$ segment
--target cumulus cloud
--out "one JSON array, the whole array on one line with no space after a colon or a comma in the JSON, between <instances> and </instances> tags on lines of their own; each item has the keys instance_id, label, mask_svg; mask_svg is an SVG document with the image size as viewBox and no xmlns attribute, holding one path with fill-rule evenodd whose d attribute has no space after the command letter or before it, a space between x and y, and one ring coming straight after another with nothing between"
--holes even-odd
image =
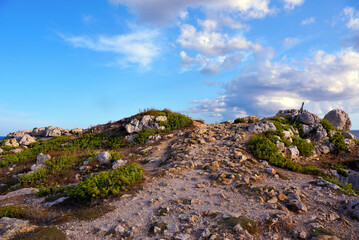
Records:
<instances>
[{"instance_id":1,"label":"cumulus cloud","mask_svg":"<svg viewBox=\"0 0 359 240\"><path fill-rule=\"evenodd\" d=\"M65 41L78 48L85 48L96 51L103 52L111 52L119 55L121 58L120 64L125 66L129 64L134 64L139 65L142 67L149 68L154 58L158 56L160 52L159 48L155 42L159 34L157 31L147 30L127 34L112 36L100 36L93 38L85 36L72 36L72 37L61 35L61 36Z\"/></svg>"},{"instance_id":2,"label":"cumulus cloud","mask_svg":"<svg viewBox=\"0 0 359 240\"><path fill-rule=\"evenodd\" d=\"M181 28L181 33L177 40L181 45L184 48L195 50L203 55L208 56L223 56L238 50L252 50L257 51L261 49L261 45L252 43L241 36L237 36L231 37L229 35L214 31L208 31L208 29L204 29L203 31L199 31L193 26L188 24L184 24Z\"/></svg>"},{"instance_id":3,"label":"cumulus cloud","mask_svg":"<svg viewBox=\"0 0 359 240\"><path fill-rule=\"evenodd\" d=\"M346 7L345 9L344 7L343 13L347 19L348 21L346 25L347 27L348 28L356 30L359 30L359 11L356 11L354 8L350 7Z\"/></svg>"},{"instance_id":4,"label":"cumulus cloud","mask_svg":"<svg viewBox=\"0 0 359 240\"><path fill-rule=\"evenodd\" d=\"M284 6L285 9L292 10L296 7L301 5L306 1L304 0L284 0L285 5Z\"/></svg>"},{"instance_id":5,"label":"cumulus cloud","mask_svg":"<svg viewBox=\"0 0 359 240\"><path fill-rule=\"evenodd\" d=\"M141 21L150 22L162 25L167 24L170 20L174 21L180 13L188 8L196 8L201 7L208 11L217 11L236 12L247 18L262 18L272 12L269 8L269 0L224 0L220 1L216 0L107 0L112 4L116 5L121 4L128 6L130 10L138 14Z\"/></svg>"},{"instance_id":6,"label":"cumulus cloud","mask_svg":"<svg viewBox=\"0 0 359 240\"><path fill-rule=\"evenodd\" d=\"M344 44L347 45L352 46L354 49L359 50L359 33L356 33L354 34L348 38L344 40Z\"/></svg>"},{"instance_id":7,"label":"cumulus cloud","mask_svg":"<svg viewBox=\"0 0 359 240\"><path fill-rule=\"evenodd\" d=\"M304 19L301 23L302 25L306 25L310 24L315 23L316 19L315 17L312 17Z\"/></svg>"},{"instance_id":8,"label":"cumulus cloud","mask_svg":"<svg viewBox=\"0 0 359 240\"><path fill-rule=\"evenodd\" d=\"M191 69L192 67L196 62L196 60L195 59L188 56L186 52L182 51L181 51L180 55L181 59L180 64L184 66L187 69Z\"/></svg>"},{"instance_id":9,"label":"cumulus cloud","mask_svg":"<svg viewBox=\"0 0 359 240\"><path fill-rule=\"evenodd\" d=\"M359 92L359 52L348 48L341 51L330 54L318 50L313 57L304 60L302 64L298 66L274 62L269 58L264 58L258 57L252 68L241 74L237 77L229 81L225 88L225 94L221 98L222 114L224 118L229 119L233 118L239 114L263 114L268 115L276 113L279 109L290 108L298 108L303 101L307 103L306 107L310 110L319 114L323 114L333 108L344 108L350 112L359 112L359 97L357 93ZM215 113L220 100L215 98L212 102L208 99L203 102L197 101L191 110L197 110L202 112Z\"/></svg>"}]
</instances>

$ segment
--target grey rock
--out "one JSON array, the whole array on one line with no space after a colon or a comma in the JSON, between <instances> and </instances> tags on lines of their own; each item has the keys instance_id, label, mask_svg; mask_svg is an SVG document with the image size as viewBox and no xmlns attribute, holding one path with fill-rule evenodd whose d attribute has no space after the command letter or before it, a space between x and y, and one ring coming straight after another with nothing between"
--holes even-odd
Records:
<instances>
[{"instance_id":1,"label":"grey rock","mask_svg":"<svg viewBox=\"0 0 359 240\"><path fill-rule=\"evenodd\" d=\"M348 204L347 208L349 213L354 217L359 220L359 199L356 199L352 201Z\"/></svg>"},{"instance_id":2,"label":"grey rock","mask_svg":"<svg viewBox=\"0 0 359 240\"><path fill-rule=\"evenodd\" d=\"M40 169L44 167L46 165L42 164L34 164L30 167L31 171L35 171Z\"/></svg>"},{"instance_id":3,"label":"grey rock","mask_svg":"<svg viewBox=\"0 0 359 240\"><path fill-rule=\"evenodd\" d=\"M342 132L341 135L343 135L345 138L350 139L356 139L356 138L352 133L348 132Z\"/></svg>"},{"instance_id":4,"label":"grey rock","mask_svg":"<svg viewBox=\"0 0 359 240\"><path fill-rule=\"evenodd\" d=\"M299 113L300 112L296 109L289 109L285 110L280 110L276 115L276 116L283 117L293 117L298 115Z\"/></svg>"},{"instance_id":5,"label":"grey rock","mask_svg":"<svg viewBox=\"0 0 359 240\"><path fill-rule=\"evenodd\" d=\"M211 233L207 227L206 229L202 231L201 236L202 238L206 238L210 237Z\"/></svg>"},{"instance_id":6,"label":"grey rock","mask_svg":"<svg viewBox=\"0 0 359 240\"><path fill-rule=\"evenodd\" d=\"M302 112L304 113L298 114L297 119L300 122L304 124L306 124L308 125L320 123L320 120L318 116L307 111Z\"/></svg>"},{"instance_id":7,"label":"grey rock","mask_svg":"<svg viewBox=\"0 0 359 240\"><path fill-rule=\"evenodd\" d=\"M71 129L70 132L73 134L82 134L83 133L83 129L81 128L73 128L75 129Z\"/></svg>"},{"instance_id":8,"label":"grey rock","mask_svg":"<svg viewBox=\"0 0 359 240\"><path fill-rule=\"evenodd\" d=\"M324 154L328 154L330 151L330 149L327 145L323 144L319 144L316 146L316 150L320 153Z\"/></svg>"},{"instance_id":9,"label":"grey rock","mask_svg":"<svg viewBox=\"0 0 359 240\"><path fill-rule=\"evenodd\" d=\"M3 217L1 218L0 219L0 239L4 240L7 239L11 239L16 235L20 233L24 233L33 231L38 227L35 225L30 224L28 220L22 220L14 218Z\"/></svg>"},{"instance_id":10,"label":"grey rock","mask_svg":"<svg viewBox=\"0 0 359 240\"><path fill-rule=\"evenodd\" d=\"M111 154L107 152L102 152L104 153L101 153L94 158L94 160L98 161L102 164L106 164L110 162L111 158Z\"/></svg>"},{"instance_id":11,"label":"grey rock","mask_svg":"<svg viewBox=\"0 0 359 240\"><path fill-rule=\"evenodd\" d=\"M315 141L319 142L325 140L327 137L327 132L322 126L318 126L320 127L317 127L314 133L313 137Z\"/></svg>"},{"instance_id":12,"label":"grey rock","mask_svg":"<svg viewBox=\"0 0 359 240\"><path fill-rule=\"evenodd\" d=\"M348 114L344 111L339 109L335 109L333 110L332 110L325 115L324 119L327 119L335 128L345 130L350 130L352 125L351 121Z\"/></svg>"},{"instance_id":13,"label":"grey rock","mask_svg":"<svg viewBox=\"0 0 359 240\"><path fill-rule=\"evenodd\" d=\"M348 170L348 176L344 181L349 183L353 185L352 186L355 190L359 190L359 172L351 170Z\"/></svg>"},{"instance_id":14,"label":"grey rock","mask_svg":"<svg viewBox=\"0 0 359 240\"><path fill-rule=\"evenodd\" d=\"M300 154L299 150L298 150L297 146L291 146L287 148L286 151L286 156L291 159L293 159L299 156Z\"/></svg>"},{"instance_id":15,"label":"grey rock","mask_svg":"<svg viewBox=\"0 0 359 240\"><path fill-rule=\"evenodd\" d=\"M121 224L115 227L115 232L121 234L125 233L125 229Z\"/></svg>"},{"instance_id":16,"label":"grey rock","mask_svg":"<svg viewBox=\"0 0 359 240\"><path fill-rule=\"evenodd\" d=\"M276 130L276 129L275 125L271 122L267 121L263 122L260 122L254 123L249 126L248 131L251 133L261 133L266 132L272 130Z\"/></svg>"},{"instance_id":17,"label":"grey rock","mask_svg":"<svg viewBox=\"0 0 359 240\"><path fill-rule=\"evenodd\" d=\"M0 148L0 154L4 151L2 150L4 149Z\"/></svg>"},{"instance_id":18,"label":"grey rock","mask_svg":"<svg viewBox=\"0 0 359 240\"><path fill-rule=\"evenodd\" d=\"M120 160L115 161L112 166L112 169L116 169L126 164L127 164L127 160L123 160L119 159Z\"/></svg>"},{"instance_id":19,"label":"grey rock","mask_svg":"<svg viewBox=\"0 0 359 240\"><path fill-rule=\"evenodd\" d=\"M328 187L330 188L337 189L341 188L339 186L327 181L319 179L319 181L318 179L315 183L317 184L315 185Z\"/></svg>"},{"instance_id":20,"label":"grey rock","mask_svg":"<svg viewBox=\"0 0 359 240\"><path fill-rule=\"evenodd\" d=\"M68 199L70 198L68 197L62 197L52 202L45 203L44 206L45 208L54 206L59 204L67 200Z\"/></svg>"},{"instance_id":21,"label":"grey rock","mask_svg":"<svg viewBox=\"0 0 359 240\"><path fill-rule=\"evenodd\" d=\"M45 136L46 128L44 127L40 128L37 128L33 129L33 131L31 133L32 136L36 136L43 137Z\"/></svg>"},{"instance_id":22,"label":"grey rock","mask_svg":"<svg viewBox=\"0 0 359 240\"><path fill-rule=\"evenodd\" d=\"M251 115L252 116L248 116L244 118L244 122L247 123L254 123L259 121L259 118L257 116Z\"/></svg>"},{"instance_id":23,"label":"grey rock","mask_svg":"<svg viewBox=\"0 0 359 240\"><path fill-rule=\"evenodd\" d=\"M304 204L304 203L299 200L295 199L289 199L285 204L287 207L289 209L296 212L300 211L307 212L307 208Z\"/></svg>"},{"instance_id":24,"label":"grey rock","mask_svg":"<svg viewBox=\"0 0 359 240\"><path fill-rule=\"evenodd\" d=\"M37 159L36 163L39 164L45 164L46 161L52 158L51 157L51 156L47 154L46 154L41 153L37 155Z\"/></svg>"},{"instance_id":25,"label":"grey rock","mask_svg":"<svg viewBox=\"0 0 359 240\"><path fill-rule=\"evenodd\" d=\"M0 201L14 197L17 197L26 195L33 194L39 191L37 190L39 189L33 188L24 188L14 191L11 192L5 195L0 195Z\"/></svg>"},{"instance_id":26,"label":"grey rock","mask_svg":"<svg viewBox=\"0 0 359 240\"><path fill-rule=\"evenodd\" d=\"M276 145L280 151L284 151L285 149L285 144L283 142L279 141L278 142L277 140Z\"/></svg>"},{"instance_id":27,"label":"grey rock","mask_svg":"<svg viewBox=\"0 0 359 240\"><path fill-rule=\"evenodd\" d=\"M47 127L45 130L45 137L48 137L61 136L61 129L57 127Z\"/></svg>"},{"instance_id":28,"label":"grey rock","mask_svg":"<svg viewBox=\"0 0 359 240\"><path fill-rule=\"evenodd\" d=\"M19 144L23 146L27 146L31 144L32 143L36 142L36 139L28 134L26 134L20 139Z\"/></svg>"},{"instance_id":29,"label":"grey rock","mask_svg":"<svg viewBox=\"0 0 359 240\"><path fill-rule=\"evenodd\" d=\"M133 140L137 137L137 134L129 134L131 135L127 135L125 138L129 144L130 143L134 141Z\"/></svg>"}]
</instances>

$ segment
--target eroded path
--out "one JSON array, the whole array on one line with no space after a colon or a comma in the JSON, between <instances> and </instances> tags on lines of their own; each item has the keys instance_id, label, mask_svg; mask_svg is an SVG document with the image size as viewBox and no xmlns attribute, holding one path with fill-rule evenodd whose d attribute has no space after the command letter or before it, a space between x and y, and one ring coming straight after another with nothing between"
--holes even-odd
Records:
<instances>
[{"instance_id":1,"label":"eroded path","mask_svg":"<svg viewBox=\"0 0 359 240\"><path fill-rule=\"evenodd\" d=\"M68 239L311 239L316 231L322 227L345 239L357 239L359 232L359 223L351 219L345 210L346 204L351 198L325 186L318 186L314 177L271 167L265 162L255 160L246 151L245 144L249 137L248 132L234 124L224 123L204 126L163 141L158 146L151 149L152 153L140 160L148 176L142 189L132 194L123 195L120 199L110 203L117 209L100 218L89 222L70 222L58 227L66 231Z\"/></svg>"}]
</instances>

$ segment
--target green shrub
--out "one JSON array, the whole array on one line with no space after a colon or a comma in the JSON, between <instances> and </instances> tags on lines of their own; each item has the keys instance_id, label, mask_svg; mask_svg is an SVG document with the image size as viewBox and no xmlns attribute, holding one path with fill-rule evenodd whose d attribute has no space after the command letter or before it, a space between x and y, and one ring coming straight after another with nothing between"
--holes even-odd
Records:
<instances>
[{"instance_id":1,"label":"green shrub","mask_svg":"<svg viewBox=\"0 0 359 240\"><path fill-rule=\"evenodd\" d=\"M300 172L302 167L301 165L295 162L290 159L284 157L280 154L278 154L270 159L269 158L269 163L273 164L272 165L286 169L297 172Z\"/></svg>"},{"instance_id":2,"label":"green shrub","mask_svg":"<svg viewBox=\"0 0 359 240\"><path fill-rule=\"evenodd\" d=\"M267 138L263 136L254 136L249 140L249 144L248 146L251 152L258 158L266 160L275 159L279 152L279 151L276 145Z\"/></svg>"},{"instance_id":3,"label":"green shrub","mask_svg":"<svg viewBox=\"0 0 359 240\"><path fill-rule=\"evenodd\" d=\"M347 151L348 150L347 146L344 141L344 136L338 133L336 133L330 140L335 146L335 152L339 153L343 151Z\"/></svg>"},{"instance_id":4,"label":"green shrub","mask_svg":"<svg viewBox=\"0 0 359 240\"><path fill-rule=\"evenodd\" d=\"M269 119L269 121L271 121L276 127L278 131L282 132L284 130L289 131L290 127L290 121L288 119L276 116Z\"/></svg>"},{"instance_id":5,"label":"green shrub","mask_svg":"<svg viewBox=\"0 0 359 240\"><path fill-rule=\"evenodd\" d=\"M115 149L123 147L127 144L126 143L125 139L121 136L111 135L106 134L88 133L90 134L85 134L74 140L71 143L64 147L66 150L81 149Z\"/></svg>"},{"instance_id":6,"label":"green shrub","mask_svg":"<svg viewBox=\"0 0 359 240\"><path fill-rule=\"evenodd\" d=\"M72 156L67 155L63 155L56 158L51 159L45 162L46 166L50 172L54 173L65 169L74 168L79 160L80 159L76 156L70 155Z\"/></svg>"},{"instance_id":7,"label":"green shrub","mask_svg":"<svg viewBox=\"0 0 359 240\"><path fill-rule=\"evenodd\" d=\"M245 121L245 119L243 118L238 118L234 120L234 123L244 123Z\"/></svg>"},{"instance_id":8,"label":"green shrub","mask_svg":"<svg viewBox=\"0 0 359 240\"><path fill-rule=\"evenodd\" d=\"M307 142L303 139L296 137L292 137L293 141L293 145L297 146L297 147L299 151L302 156L308 157L312 155L312 150L313 152L314 147L313 143L309 143Z\"/></svg>"},{"instance_id":9,"label":"green shrub","mask_svg":"<svg viewBox=\"0 0 359 240\"><path fill-rule=\"evenodd\" d=\"M25 206L13 205L9 205L11 206L4 206L0 207L0 218L4 217L15 218L23 219L27 217L28 216L30 212L30 208Z\"/></svg>"},{"instance_id":10,"label":"green shrub","mask_svg":"<svg viewBox=\"0 0 359 240\"><path fill-rule=\"evenodd\" d=\"M32 172L31 172L23 176L19 179L19 184L23 185L24 186L36 186L41 185L46 183L46 180L49 176L49 172L47 168L42 168Z\"/></svg>"},{"instance_id":11,"label":"green shrub","mask_svg":"<svg viewBox=\"0 0 359 240\"><path fill-rule=\"evenodd\" d=\"M124 155L120 152L110 152L111 156L111 161L115 161L121 159L125 158L124 157Z\"/></svg>"},{"instance_id":12,"label":"green shrub","mask_svg":"<svg viewBox=\"0 0 359 240\"><path fill-rule=\"evenodd\" d=\"M192 124L193 123L192 119L187 116L184 115L179 113L169 113L167 116L167 121L158 123L162 126L164 126L166 131L169 131L178 129L186 127Z\"/></svg>"},{"instance_id":13,"label":"green shrub","mask_svg":"<svg viewBox=\"0 0 359 240\"><path fill-rule=\"evenodd\" d=\"M301 170L301 173L313 175L319 176L323 176L325 175L324 172L317 168L316 166L312 165L305 165L307 166L303 166Z\"/></svg>"},{"instance_id":14,"label":"green shrub","mask_svg":"<svg viewBox=\"0 0 359 240\"><path fill-rule=\"evenodd\" d=\"M301 138L304 139L306 139L310 137L312 132L310 132L304 133L303 124L298 122L294 122L296 123L293 123L293 127L297 129Z\"/></svg>"},{"instance_id":15,"label":"green shrub","mask_svg":"<svg viewBox=\"0 0 359 240\"><path fill-rule=\"evenodd\" d=\"M158 131L158 130L151 128L149 129L145 129L141 130L130 144L131 145L141 144L146 142L149 136L153 135L159 132Z\"/></svg>"},{"instance_id":16,"label":"green shrub","mask_svg":"<svg viewBox=\"0 0 359 240\"><path fill-rule=\"evenodd\" d=\"M339 163L337 164L332 164L331 167L336 170L337 170L338 174L344 177L348 177L348 175L349 175L347 170L344 169L347 168L347 167Z\"/></svg>"},{"instance_id":17,"label":"green shrub","mask_svg":"<svg viewBox=\"0 0 359 240\"><path fill-rule=\"evenodd\" d=\"M142 169L139 165L135 164L127 164L114 170L106 171L101 172L94 176L89 177L77 185L71 186L66 188L66 192L68 196L74 199L81 201L88 201L94 198L102 198L106 197L110 195L118 195L121 191L125 191L127 188L143 178L144 174Z\"/></svg>"},{"instance_id":18,"label":"green shrub","mask_svg":"<svg viewBox=\"0 0 359 240\"><path fill-rule=\"evenodd\" d=\"M327 133L330 138L332 137L331 135L331 131L332 131L336 130L332 124L326 119L321 119L320 121L323 127L327 132Z\"/></svg>"}]
</instances>

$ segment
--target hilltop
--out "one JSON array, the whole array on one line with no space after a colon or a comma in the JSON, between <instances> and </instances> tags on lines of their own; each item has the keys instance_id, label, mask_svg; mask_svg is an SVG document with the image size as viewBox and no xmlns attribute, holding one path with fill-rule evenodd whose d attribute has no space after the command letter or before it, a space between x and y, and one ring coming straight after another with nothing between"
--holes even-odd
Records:
<instances>
[{"instance_id":1,"label":"hilltop","mask_svg":"<svg viewBox=\"0 0 359 240\"><path fill-rule=\"evenodd\" d=\"M224 239L356 239L359 232L359 199L357 195L359 188L359 143L350 132L351 124L348 114L341 110L333 110L322 119L313 113L293 109L279 111L275 116L260 120L255 115L215 124L205 124L169 110L149 109L131 117L85 129L66 129L47 127L10 133L1 143L0 167L0 222L2 239Z\"/></svg>"}]
</instances>

